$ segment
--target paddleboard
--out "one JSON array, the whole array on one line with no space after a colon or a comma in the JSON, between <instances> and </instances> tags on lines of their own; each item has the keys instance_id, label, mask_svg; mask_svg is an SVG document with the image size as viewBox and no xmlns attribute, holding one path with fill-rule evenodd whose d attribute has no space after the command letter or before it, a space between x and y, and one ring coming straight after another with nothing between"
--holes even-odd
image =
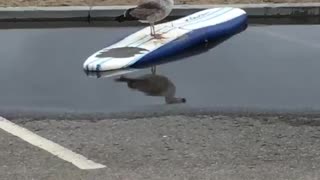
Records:
<instances>
[{"instance_id":1,"label":"paddleboard","mask_svg":"<svg viewBox=\"0 0 320 180\"><path fill-rule=\"evenodd\" d=\"M105 71L128 68L133 67L140 64L147 63L179 53L181 53L191 47L201 43L218 39L224 36L231 36L247 26L247 15L245 11L239 8L227 7L222 7L220 8L214 8L203 10L179 19L156 25L155 27L156 33L160 34L165 38L159 39L153 38L150 34L150 27L148 26L128 36L117 42L94 53L85 60L83 67L86 71Z\"/></svg>"}]
</instances>

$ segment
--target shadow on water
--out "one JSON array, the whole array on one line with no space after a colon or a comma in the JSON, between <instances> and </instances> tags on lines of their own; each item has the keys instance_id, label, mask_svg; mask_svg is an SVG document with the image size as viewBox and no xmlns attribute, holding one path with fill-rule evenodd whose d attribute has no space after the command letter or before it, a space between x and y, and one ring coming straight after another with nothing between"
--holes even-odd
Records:
<instances>
[{"instance_id":1,"label":"shadow on water","mask_svg":"<svg viewBox=\"0 0 320 180\"><path fill-rule=\"evenodd\" d=\"M164 97L166 103L168 104L172 104L185 103L187 99L179 97L175 97L176 92L176 88L174 83L166 76L162 75L158 75L154 73L151 74L146 74L136 77L129 77L122 75L118 78L115 79L115 82L124 83L126 83L128 88L139 91L143 93L147 96L160 96Z\"/></svg>"},{"instance_id":2,"label":"shadow on water","mask_svg":"<svg viewBox=\"0 0 320 180\"><path fill-rule=\"evenodd\" d=\"M144 95L149 96L160 97L164 97L166 104L175 104L186 103L186 98L182 97L176 97L176 87L174 83L170 79L170 78L164 75L156 74L155 66L151 68L152 73L145 74L135 77L129 77L122 74L124 74L132 72L136 70L136 69L117 70L113 71L103 72L87 72L86 70L88 76L92 76L100 78L100 77L104 77L120 75L120 76L114 79L114 82L119 83L125 83L129 89L142 92Z\"/></svg>"}]
</instances>

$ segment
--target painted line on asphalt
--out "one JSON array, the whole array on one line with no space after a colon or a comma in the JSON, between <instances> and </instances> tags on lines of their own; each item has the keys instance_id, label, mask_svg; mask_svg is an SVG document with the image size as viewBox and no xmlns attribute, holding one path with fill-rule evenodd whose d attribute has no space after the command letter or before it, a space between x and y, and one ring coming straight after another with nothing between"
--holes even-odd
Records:
<instances>
[{"instance_id":1,"label":"painted line on asphalt","mask_svg":"<svg viewBox=\"0 0 320 180\"><path fill-rule=\"evenodd\" d=\"M94 169L105 168L106 166L92 161L83 156L61 146L60 145L46 139L30 131L25 128L21 127L2 117L0 117L0 128L9 133L20 138L25 141L50 153L66 161L71 163L77 167L81 169Z\"/></svg>"}]
</instances>

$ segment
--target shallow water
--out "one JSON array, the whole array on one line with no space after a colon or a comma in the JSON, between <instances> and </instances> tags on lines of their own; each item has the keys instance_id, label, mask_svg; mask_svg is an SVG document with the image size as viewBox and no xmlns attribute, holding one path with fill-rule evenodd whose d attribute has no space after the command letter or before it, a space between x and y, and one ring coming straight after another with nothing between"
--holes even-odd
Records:
<instances>
[{"instance_id":1,"label":"shallow water","mask_svg":"<svg viewBox=\"0 0 320 180\"><path fill-rule=\"evenodd\" d=\"M166 76L175 84L177 96L186 98L187 104L196 107L245 107L268 108L287 108L291 109L304 108L320 109L320 102L319 98L320 86L318 78L320 74L320 50L320 26L290 25L292 26L251 26L245 31L220 44L207 52L178 61L171 62L157 67L157 73ZM107 46L140 29L142 27L128 27L124 28L116 27L98 27L94 28L17 29L0 30L1 45L0 88L0 109L20 109L50 111L67 111L65 110L110 112L147 107L159 104L165 104L164 97L145 96L142 92L130 90L127 85L113 82L114 77L106 78L89 76L82 70L82 65L86 58L95 52ZM151 73L150 68L126 74L135 77L142 74Z\"/></svg>"}]
</instances>

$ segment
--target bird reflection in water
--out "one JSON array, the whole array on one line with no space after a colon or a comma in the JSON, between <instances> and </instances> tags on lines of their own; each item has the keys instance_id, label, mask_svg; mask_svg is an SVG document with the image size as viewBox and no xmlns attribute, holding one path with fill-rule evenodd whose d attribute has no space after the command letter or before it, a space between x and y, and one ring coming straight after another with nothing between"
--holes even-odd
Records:
<instances>
[{"instance_id":1,"label":"bird reflection in water","mask_svg":"<svg viewBox=\"0 0 320 180\"><path fill-rule=\"evenodd\" d=\"M140 91L144 93L145 95L150 96L163 96L167 104L171 104L186 103L186 98L176 97L175 98L176 88L172 81L165 76L155 74L155 67L152 68L152 73L150 74L146 74L136 77L128 77L124 75L119 76L121 77L115 79L116 82L120 82L127 83L127 86L131 89Z\"/></svg>"}]
</instances>

